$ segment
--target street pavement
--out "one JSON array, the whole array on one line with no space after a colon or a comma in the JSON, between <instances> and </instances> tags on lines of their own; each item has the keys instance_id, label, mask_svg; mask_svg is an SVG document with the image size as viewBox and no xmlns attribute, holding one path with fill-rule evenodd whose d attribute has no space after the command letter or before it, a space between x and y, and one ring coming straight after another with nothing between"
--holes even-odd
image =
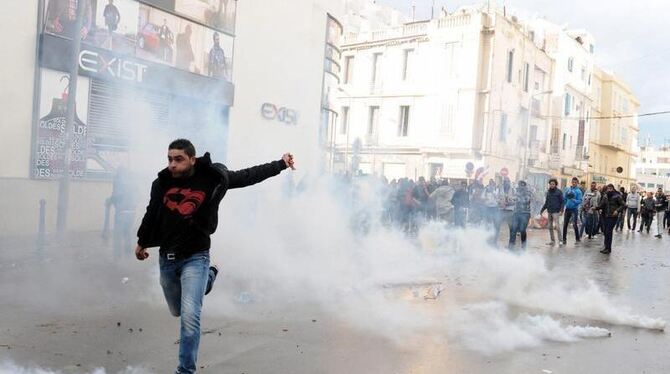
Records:
<instances>
[{"instance_id":1,"label":"street pavement","mask_svg":"<svg viewBox=\"0 0 670 374\"><path fill-rule=\"evenodd\" d=\"M87 373L103 367L107 373L116 373L130 366L151 373L171 373L176 366L179 320L171 317L162 298L157 280L157 257L154 252L145 264L133 259L129 250L125 258L115 260L110 247L95 233L87 233L36 250L32 238L0 239L0 363L12 362L18 367L37 367L67 373ZM199 364L201 373L310 373L670 373L670 340L665 332L593 322L612 331L612 336L569 343L544 342L538 346L485 354L445 341L440 342L428 337L399 342L353 327L318 306L291 300L281 307L264 310L250 307L249 312L257 315L251 319L226 317L208 311L208 298L240 297L225 288L226 276L222 274L213 292L205 298ZM602 237L575 246L571 234L565 247L547 247L548 231L538 230L530 233L528 251L541 254L552 271L562 271L577 279L591 279L610 297L642 314L670 321L670 304L667 286L670 281L670 237L656 238L651 235L626 231L615 234L613 253L609 257L598 253L602 246ZM571 322L571 316L560 320Z\"/></svg>"}]
</instances>

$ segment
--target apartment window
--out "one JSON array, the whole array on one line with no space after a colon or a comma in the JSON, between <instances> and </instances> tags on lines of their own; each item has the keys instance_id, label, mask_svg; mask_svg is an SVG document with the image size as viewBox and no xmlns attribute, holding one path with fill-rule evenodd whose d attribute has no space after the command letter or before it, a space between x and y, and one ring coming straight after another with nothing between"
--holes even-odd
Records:
<instances>
[{"instance_id":1,"label":"apartment window","mask_svg":"<svg viewBox=\"0 0 670 374\"><path fill-rule=\"evenodd\" d=\"M524 70L524 80L523 85L525 93L526 92L528 92L529 88L529 71L530 67L529 63L525 63Z\"/></svg>"},{"instance_id":2,"label":"apartment window","mask_svg":"<svg viewBox=\"0 0 670 374\"><path fill-rule=\"evenodd\" d=\"M591 54L595 53L594 52L594 45L592 44L590 44L589 49Z\"/></svg>"},{"instance_id":3,"label":"apartment window","mask_svg":"<svg viewBox=\"0 0 670 374\"><path fill-rule=\"evenodd\" d=\"M565 94L564 107L564 113L566 116L570 115L572 107L572 96L568 93Z\"/></svg>"},{"instance_id":4,"label":"apartment window","mask_svg":"<svg viewBox=\"0 0 670 374\"><path fill-rule=\"evenodd\" d=\"M568 70L569 72L573 72L574 59L571 56L568 60Z\"/></svg>"},{"instance_id":5,"label":"apartment window","mask_svg":"<svg viewBox=\"0 0 670 374\"><path fill-rule=\"evenodd\" d=\"M342 117L340 131L341 134L346 134L348 130L349 114L349 107L342 107Z\"/></svg>"},{"instance_id":6,"label":"apartment window","mask_svg":"<svg viewBox=\"0 0 670 374\"><path fill-rule=\"evenodd\" d=\"M353 74L353 68L354 56L347 56L345 57L344 68L344 79L343 83L345 84L350 83L352 82Z\"/></svg>"},{"instance_id":7,"label":"apartment window","mask_svg":"<svg viewBox=\"0 0 670 374\"><path fill-rule=\"evenodd\" d=\"M403 57L402 76L402 80L407 80L409 76L410 71L414 54L414 50L412 49L406 49L405 48Z\"/></svg>"},{"instance_id":8,"label":"apartment window","mask_svg":"<svg viewBox=\"0 0 670 374\"><path fill-rule=\"evenodd\" d=\"M409 115L410 107L408 106L400 106L398 134L399 137L405 137L408 135Z\"/></svg>"},{"instance_id":9,"label":"apartment window","mask_svg":"<svg viewBox=\"0 0 670 374\"><path fill-rule=\"evenodd\" d=\"M587 79L586 71L586 67L582 66L581 71L581 79L582 81L586 81Z\"/></svg>"},{"instance_id":10,"label":"apartment window","mask_svg":"<svg viewBox=\"0 0 670 374\"><path fill-rule=\"evenodd\" d=\"M377 131L377 127L379 115L379 107L377 106L371 106L369 109L369 116L368 121L367 134L371 135L375 133Z\"/></svg>"},{"instance_id":11,"label":"apartment window","mask_svg":"<svg viewBox=\"0 0 670 374\"><path fill-rule=\"evenodd\" d=\"M372 78L371 82L373 86L376 86L378 81L378 76L380 72L381 69L382 53L375 53L373 54L372 65Z\"/></svg>"},{"instance_id":12,"label":"apartment window","mask_svg":"<svg viewBox=\"0 0 670 374\"><path fill-rule=\"evenodd\" d=\"M512 82L513 70L514 54L514 50L510 50L509 52L508 50L507 63L507 82L510 83Z\"/></svg>"},{"instance_id":13,"label":"apartment window","mask_svg":"<svg viewBox=\"0 0 670 374\"><path fill-rule=\"evenodd\" d=\"M566 133L563 134L562 143L562 150L565 150L566 149L567 135Z\"/></svg>"},{"instance_id":14,"label":"apartment window","mask_svg":"<svg viewBox=\"0 0 670 374\"><path fill-rule=\"evenodd\" d=\"M506 141L507 129L507 114L502 112L501 117L500 123L499 140L500 142L504 142Z\"/></svg>"}]
</instances>

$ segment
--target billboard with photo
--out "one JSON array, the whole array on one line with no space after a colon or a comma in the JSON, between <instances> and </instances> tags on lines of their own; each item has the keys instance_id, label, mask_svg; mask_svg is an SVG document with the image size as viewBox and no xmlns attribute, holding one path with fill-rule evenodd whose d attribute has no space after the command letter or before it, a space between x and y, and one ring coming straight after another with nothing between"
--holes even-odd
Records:
<instances>
[{"instance_id":1,"label":"billboard with photo","mask_svg":"<svg viewBox=\"0 0 670 374\"><path fill-rule=\"evenodd\" d=\"M175 66L175 58L176 34L179 29L181 20L176 16L164 11L142 4L139 7L139 11L136 42L136 56L143 59Z\"/></svg>"},{"instance_id":2,"label":"billboard with photo","mask_svg":"<svg viewBox=\"0 0 670 374\"><path fill-rule=\"evenodd\" d=\"M126 58L132 56L145 60L163 64L201 75L230 81L232 74L233 37L224 33L202 25L206 20L208 24L225 20L229 26L234 18L234 1L193 1L179 0L173 7L179 6L187 18L181 17L166 10L133 0L46 0L44 32L70 40L76 23L76 7L78 2L82 3L83 21L79 34L84 44L114 52L116 56Z\"/></svg>"},{"instance_id":3,"label":"billboard with photo","mask_svg":"<svg viewBox=\"0 0 670 374\"><path fill-rule=\"evenodd\" d=\"M217 29L221 30L234 35L235 25L236 0L175 0L174 10L178 13L182 14L208 26Z\"/></svg>"},{"instance_id":4,"label":"billboard with photo","mask_svg":"<svg viewBox=\"0 0 670 374\"><path fill-rule=\"evenodd\" d=\"M232 56L234 39L230 36L210 29L204 28L203 50L201 52L203 60L203 70L204 74L210 77L232 81Z\"/></svg>"},{"instance_id":5,"label":"billboard with photo","mask_svg":"<svg viewBox=\"0 0 670 374\"><path fill-rule=\"evenodd\" d=\"M65 37L70 38L74 35L76 24L76 8L78 1L82 1L83 11L83 15L82 26L79 33L83 40L88 40L91 35L91 31L94 24L93 0L80 0L76 1L66 0L47 0L46 3L44 26L46 32Z\"/></svg>"},{"instance_id":6,"label":"billboard with photo","mask_svg":"<svg viewBox=\"0 0 670 374\"><path fill-rule=\"evenodd\" d=\"M98 0L93 6L95 12L94 23L90 34L86 42L98 47L107 49L122 54L135 54L135 48L138 26L139 3L132 0Z\"/></svg>"},{"instance_id":7,"label":"billboard with photo","mask_svg":"<svg viewBox=\"0 0 670 374\"><path fill-rule=\"evenodd\" d=\"M181 19L179 25L179 32L176 38L176 61L175 66L184 70L203 75L203 62L201 54L203 47L203 40L205 27L185 19Z\"/></svg>"}]
</instances>

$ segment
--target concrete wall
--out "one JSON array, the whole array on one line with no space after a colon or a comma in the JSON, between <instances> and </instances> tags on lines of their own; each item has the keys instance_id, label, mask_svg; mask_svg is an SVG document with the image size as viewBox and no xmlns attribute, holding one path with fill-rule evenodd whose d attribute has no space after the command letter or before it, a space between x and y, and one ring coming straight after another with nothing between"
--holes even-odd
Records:
<instances>
[{"instance_id":1,"label":"concrete wall","mask_svg":"<svg viewBox=\"0 0 670 374\"><path fill-rule=\"evenodd\" d=\"M0 127L0 137L3 141L3 152L5 160L0 167L0 178L28 178L30 174L30 155L32 130L33 90L36 56L36 33L38 9L38 1L11 1L4 4L3 10L0 14L0 22L6 30L11 30L11 34L5 33L3 40L3 47L0 52L0 78L3 88L0 92L0 107L3 113L3 123ZM0 200L11 199L6 193Z\"/></svg>"},{"instance_id":2,"label":"concrete wall","mask_svg":"<svg viewBox=\"0 0 670 374\"><path fill-rule=\"evenodd\" d=\"M238 1L237 10L236 37L233 81L236 87L235 100L230 116L230 131L229 166L235 168L279 158L285 152L290 151L294 153L301 171L316 169L322 160L318 140L324 59L327 13L331 13L336 19L344 10L344 1L297 0L289 2L277 0L262 1ZM288 125L275 120L267 120L261 116L261 107L265 102L297 111L297 125Z\"/></svg>"}]
</instances>

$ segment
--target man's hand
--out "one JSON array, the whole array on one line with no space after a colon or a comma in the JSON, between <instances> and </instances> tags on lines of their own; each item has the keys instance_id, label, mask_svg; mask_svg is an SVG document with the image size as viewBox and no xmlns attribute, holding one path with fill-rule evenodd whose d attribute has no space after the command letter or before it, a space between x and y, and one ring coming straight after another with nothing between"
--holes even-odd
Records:
<instances>
[{"instance_id":1,"label":"man's hand","mask_svg":"<svg viewBox=\"0 0 670 374\"><path fill-rule=\"evenodd\" d=\"M283 161L285 162L287 167L292 168L290 169L295 170L293 156L291 153L287 153L282 156Z\"/></svg>"},{"instance_id":2,"label":"man's hand","mask_svg":"<svg viewBox=\"0 0 670 374\"><path fill-rule=\"evenodd\" d=\"M145 248L143 248L139 245L137 245L135 249L135 253L136 257L138 260L142 261L149 257L149 253L147 252Z\"/></svg>"}]
</instances>

